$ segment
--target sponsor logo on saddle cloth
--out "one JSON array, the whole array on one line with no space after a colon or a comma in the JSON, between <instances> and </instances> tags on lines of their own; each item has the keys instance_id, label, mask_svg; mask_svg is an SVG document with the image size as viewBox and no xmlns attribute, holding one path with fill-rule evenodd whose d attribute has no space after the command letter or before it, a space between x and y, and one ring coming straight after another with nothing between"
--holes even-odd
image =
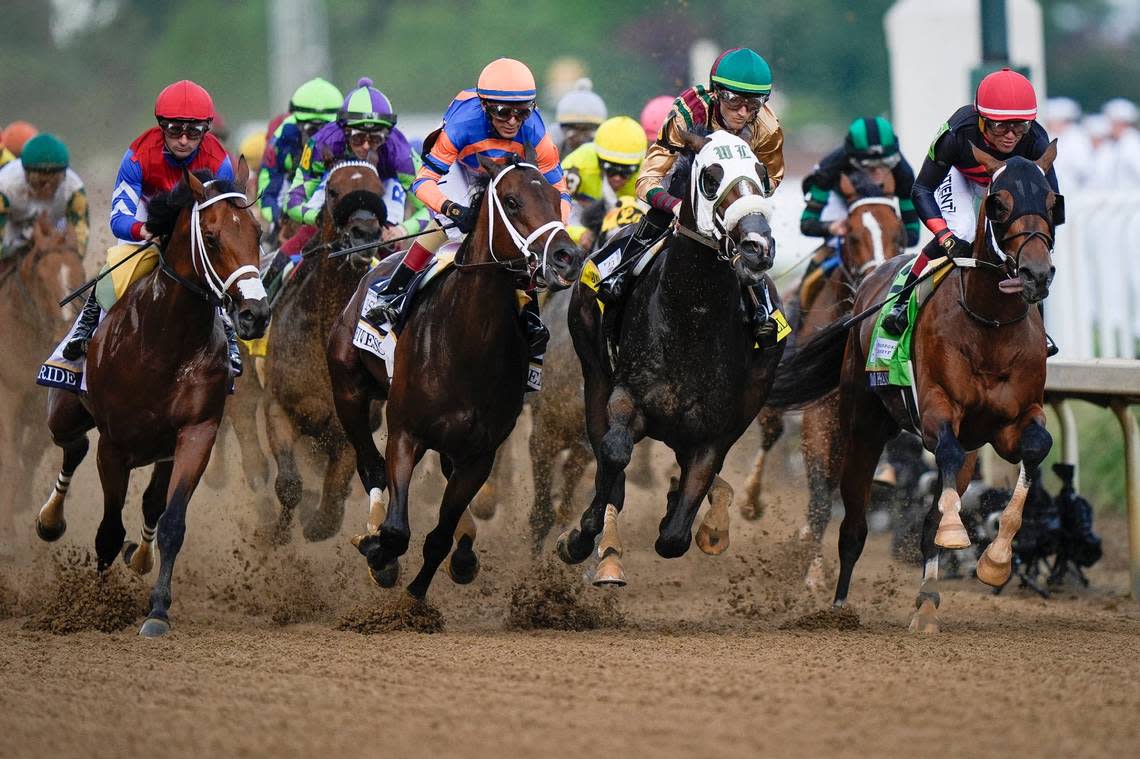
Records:
<instances>
[{"instance_id":1,"label":"sponsor logo on saddle cloth","mask_svg":"<svg viewBox=\"0 0 1140 759\"><path fill-rule=\"evenodd\" d=\"M865 368L870 388L884 388L892 386L906 388L913 387L912 341L914 325L921 307L954 267L950 259L946 257L930 260L919 276L923 276L932 271L936 272L933 276L920 282L908 296L908 325L901 336L893 336L883 330L882 321L894 305L895 298L889 296L876 318ZM909 270L909 266L902 266L888 293L897 293L905 283Z\"/></svg>"}]
</instances>

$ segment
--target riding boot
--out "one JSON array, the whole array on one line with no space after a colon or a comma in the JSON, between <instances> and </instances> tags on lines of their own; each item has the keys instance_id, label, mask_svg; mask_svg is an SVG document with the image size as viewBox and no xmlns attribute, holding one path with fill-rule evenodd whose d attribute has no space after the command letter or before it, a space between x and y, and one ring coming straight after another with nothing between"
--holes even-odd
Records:
<instances>
[{"instance_id":1,"label":"riding boot","mask_svg":"<svg viewBox=\"0 0 1140 759\"><path fill-rule=\"evenodd\" d=\"M633 274L630 265L638 256L649 248L653 242L660 238L672 222L674 214L657 209L652 209L644 215L633 233L621 250L621 260L609 276L602 280L597 289L597 296L603 303L612 304L620 301L633 280Z\"/></svg>"},{"instance_id":2,"label":"riding boot","mask_svg":"<svg viewBox=\"0 0 1140 759\"><path fill-rule=\"evenodd\" d=\"M767 294L765 282L761 281L746 288L750 294L747 299L752 304L751 324L753 337L760 349L764 350L777 346L778 340L779 325L772 316L768 308Z\"/></svg>"},{"instance_id":3,"label":"riding boot","mask_svg":"<svg viewBox=\"0 0 1140 759\"><path fill-rule=\"evenodd\" d=\"M384 288L378 294L378 302L365 315L366 320L375 324L394 324L399 317L407 290L414 276L428 264L435 253L425 248L418 241L413 243L390 277Z\"/></svg>"},{"instance_id":4,"label":"riding boot","mask_svg":"<svg viewBox=\"0 0 1140 759\"><path fill-rule=\"evenodd\" d=\"M536 294L532 291L530 299L523 308L520 315L528 344L529 364L527 378L527 392L541 390L541 385L544 356L551 333L541 320Z\"/></svg>"},{"instance_id":5,"label":"riding boot","mask_svg":"<svg viewBox=\"0 0 1140 759\"><path fill-rule=\"evenodd\" d=\"M238 344L238 337L235 329L228 316L224 312L220 314L227 343L227 349L230 368L232 377L236 378L241 376L243 372L243 364Z\"/></svg>"},{"instance_id":6,"label":"riding boot","mask_svg":"<svg viewBox=\"0 0 1140 759\"><path fill-rule=\"evenodd\" d=\"M75 361L85 355L89 342L99 322L99 317L102 310L93 288L83 309L71 337L62 350L62 355L66 360Z\"/></svg>"},{"instance_id":7,"label":"riding boot","mask_svg":"<svg viewBox=\"0 0 1140 759\"><path fill-rule=\"evenodd\" d=\"M888 334L900 337L909 324L909 309L910 289L928 260L939 257L942 249L932 239L923 249L912 265L903 286L893 286L888 293L889 297L905 291L905 294L897 298L891 309L882 321L882 329Z\"/></svg>"}]
</instances>

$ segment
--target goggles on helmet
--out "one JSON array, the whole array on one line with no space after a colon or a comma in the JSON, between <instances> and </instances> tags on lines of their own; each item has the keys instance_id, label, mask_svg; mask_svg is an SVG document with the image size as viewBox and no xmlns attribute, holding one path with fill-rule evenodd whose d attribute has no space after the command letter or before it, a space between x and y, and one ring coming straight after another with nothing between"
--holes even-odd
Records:
<instances>
[{"instance_id":1,"label":"goggles on helmet","mask_svg":"<svg viewBox=\"0 0 1140 759\"><path fill-rule=\"evenodd\" d=\"M640 168L640 164L625 164L617 163L601 160L599 163L602 170L606 175L614 175L624 177L629 177L636 173Z\"/></svg>"},{"instance_id":2,"label":"goggles on helmet","mask_svg":"<svg viewBox=\"0 0 1140 759\"><path fill-rule=\"evenodd\" d=\"M984 123L985 129L999 136L1003 136L1011 133L1019 137L1024 136L1029 130L1030 126L1030 122L1025 120L1015 121L997 121L989 119L984 119Z\"/></svg>"},{"instance_id":3,"label":"goggles on helmet","mask_svg":"<svg viewBox=\"0 0 1140 759\"><path fill-rule=\"evenodd\" d=\"M319 120L298 120L296 123L298 127L306 139L311 139L319 129L326 125L327 122Z\"/></svg>"},{"instance_id":4,"label":"goggles on helmet","mask_svg":"<svg viewBox=\"0 0 1140 759\"><path fill-rule=\"evenodd\" d=\"M375 129L367 129L349 128L346 134L346 138L351 147L363 147L366 145L378 147L384 144L388 136L390 131L388 127L382 127Z\"/></svg>"},{"instance_id":5,"label":"goggles on helmet","mask_svg":"<svg viewBox=\"0 0 1140 759\"><path fill-rule=\"evenodd\" d=\"M766 104L769 98L769 94L744 95L730 91L722 87L717 90L719 101L731 110L738 110L742 107L746 108L750 114L755 114Z\"/></svg>"},{"instance_id":6,"label":"goggles on helmet","mask_svg":"<svg viewBox=\"0 0 1140 759\"><path fill-rule=\"evenodd\" d=\"M502 121L506 121L513 117L521 122L525 122L530 116L533 111L534 104L532 100L531 102L527 103L512 105L498 103L484 102L484 110L491 118Z\"/></svg>"},{"instance_id":7,"label":"goggles on helmet","mask_svg":"<svg viewBox=\"0 0 1140 759\"><path fill-rule=\"evenodd\" d=\"M201 139L209 129L209 122L201 121L196 122L192 121L160 121L159 125L165 136L175 139L185 136L192 140Z\"/></svg>"},{"instance_id":8,"label":"goggles on helmet","mask_svg":"<svg viewBox=\"0 0 1140 759\"><path fill-rule=\"evenodd\" d=\"M896 153L891 155L857 157L852 159L852 163L859 167L864 169L883 168L892 169L900 163L902 154Z\"/></svg>"}]
</instances>

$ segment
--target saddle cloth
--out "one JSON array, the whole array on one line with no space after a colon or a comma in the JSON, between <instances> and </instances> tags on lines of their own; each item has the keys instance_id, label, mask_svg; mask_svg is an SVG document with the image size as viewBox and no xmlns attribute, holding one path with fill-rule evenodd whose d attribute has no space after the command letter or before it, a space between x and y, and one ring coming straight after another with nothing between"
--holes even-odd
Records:
<instances>
[{"instance_id":1,"label":"saddle cloth","mask_svg":"<svg viewBox=\"0 0 1140 759\"><path fill-rule=\"evenodd\" d=\"M77 393L87 392L85 372L85 355L74 361L66 359L62 355L63 347L69 342L78 325L78 316L74 323L46 361L41 365L36 378L36 384L46 387L54 387ZM100 323L106 314L104 310L99 317Z\"/></svg>"}]
</instances>

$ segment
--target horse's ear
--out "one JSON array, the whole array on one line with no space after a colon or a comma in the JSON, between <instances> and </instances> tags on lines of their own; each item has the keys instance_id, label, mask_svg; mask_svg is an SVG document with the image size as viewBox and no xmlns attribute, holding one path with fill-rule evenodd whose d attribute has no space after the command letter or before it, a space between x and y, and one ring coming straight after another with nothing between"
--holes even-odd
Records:
<instances>
[{"instance_id":1,"label":"horse's ear","mask_svg":"<svg viewBox=\"0 0 1140 759\"><path fill-rule=\"evenodd\" d=\"M244 154L240 156L235 174L235 184L243 193L246 189L249 177L249 167Z\"/></svg>"},{"instance_id":2,"label":"horse's ear","mask_svg":"<svg viewBox=\"0 0 1140 759\"><path fill-rule=\"evenodd\" d=\"M1004 165L1004 161L1002 161L981 150L971 142L970 145L973 156L985 169L991 176Z\"/></svg>"},{"instance_id":3,"label":"horse's ear","mask_svg":"<svg viewBox=\"0 0 1140 759\"><path fill-rule=\"evenodd\" d=\"M477 159L480 165L492 179L498 175L503 170L503 165L500 164L481 154L477 154Z\"/></svg>"},{"instance_id":4,"label":"horse's ear","mask_svg":"<svg viewBox=\"0 0 1140 759\"><path fill-rule=\"evenodd\" d=\"M1040 158L1034 162L1046 173L1051 169L1057 155L1057 140L1055 137L1047 147Z\"/></svg>"},{"instance_id":5,"label":"horse's ear","mask_svg":"<svg viewBox=\"0 0 1140 759\"><path fill-rule=\"evenodd\" d=\"M196 201L203 201L206 197L206 189L203 183L195 175L184 168L183 171L183 180L187 185Z\"/></svg>"},{"instance_id":6,"label":"horse's ear","mask_svg":"<svg viewBox=\"0 0 1140 759\"><path fill-rule=\"evenodd\" d=\"M838 189L844 198L850 198L854 196L856 192L855 188L849 177L846 173L841 173L840 176Z\"/></svg>"},{"instance_id":7,"label":"horse's ear","mask_svg":"<svg viewBox=\"0 0 1140 759\"><path fill-rule=\"evenodd\" d=\"M984 203L985 214L990 221L1000 223L1008 219L1012 209L1010 204L1007 204L1005 199L1008 194L1005 190L986 195Z\"/></svg>"},{"instance_id":8,"label":"horse's ear","mask_svg":"<svg viewBox=\"0 0 1140 759\"><path fill-rule=\"evenodd\" d=\"M710 141L710 138L692 132L682 131L680 137L684 146L695 154L700 152Z\"/></svg>"}]
</instances>

